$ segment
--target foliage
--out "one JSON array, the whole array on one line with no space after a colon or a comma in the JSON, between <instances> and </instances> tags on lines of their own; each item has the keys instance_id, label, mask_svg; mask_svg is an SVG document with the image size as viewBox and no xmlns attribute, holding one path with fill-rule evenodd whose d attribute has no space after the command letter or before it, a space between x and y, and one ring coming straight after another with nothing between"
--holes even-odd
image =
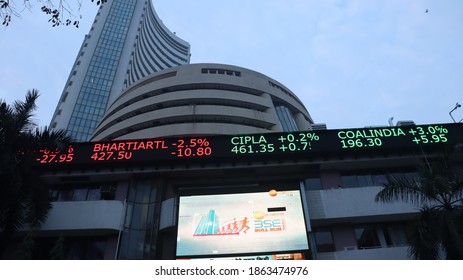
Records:
<instances>
[{"instance_id":1,"label":"foliage","mask_svg":"<svg viewBox=\"0 0 463 280\"><path fill-rule=\"evenodd\" d=\"M61 233L59 237L56 241L50 251L50 259L53 260L61 260L65 259L65 254L64 237Z\"/></svg>"},{"instance_id":2,"label":"foliage","mask_svg":"<svg viewBox=\"0 0 463 280\"><path fill-rule=\"evenodd\" d=\"M71 20L71 18L75 18L74 10L80 11L82 4L82 0L71 0L75 4L71 5L67 0L51 1L53 0L35 0L36 4L41 6L40 10L50 17L48 21L55 27L60 25L64 25L68 26L72 25L78 28L79 26L79 20ZM0 0L0 16L3 21L1 25L8 26L11 22L13 17L20 17L24 10L32 11L34 8L32 1L28 0L23 0L22 8L18 8L15 4L15 2L21 2L21 0L13 1L15 0ZM95 4L100 5L108 1L106 0L97 0ZM95 2L95 0L91 0L91 2ZM52 3L57 2L59 3Z\"/></svg>"},{"instance_id":3,"label":"foliage","mask_svg":"<svg viewBox=\"0 0 463 280\"><path fill-rule=\"evenodd\" d=\"M71 140L63 130L50 131L46 128L40 130L32 119L32 113L36 107L36 101L39 95L37 90L27 92L25 102L17 101L11 106L0 100L0 221L0 253L6 245L7 240L12 233L27 225L34 229L39 227L46 218L51 207L47 187L40 181L40 176L34 165L33 151L37 151L44 148L66 148Z\"/></svg>"},{"instance_id":4,"label":"foliage","mask_svg":"<svg viewBox=\"0 0 463 280\"><path fill-rule=\"evenodd\" d=\"M375 197L375 201L385 202L400 201L412 203L421 210L414 220L409 232L410 248L410 255L417 259L438 259L442 251L448 259L463 259L463 178L462 170L455 166L457 160L461 162L461 153L453 153L443 152L442 155L429 161L424 162L420 169L419 178L389 177L383 188Z\"/></svg>"},{"instance_id":5,"label":"foliage","mask_svg":"<svg viewBox=\"0 0 463 280\"><path fill-rule=\"evenodd\" d=\"M23 240L19 245L16 251L15 258L15 259L20 260L32 260L33 258L33 252L36 245L36 243L34 239L35 235L33 231L29 231L26 235Z\"/></svg>"}]
</instances>

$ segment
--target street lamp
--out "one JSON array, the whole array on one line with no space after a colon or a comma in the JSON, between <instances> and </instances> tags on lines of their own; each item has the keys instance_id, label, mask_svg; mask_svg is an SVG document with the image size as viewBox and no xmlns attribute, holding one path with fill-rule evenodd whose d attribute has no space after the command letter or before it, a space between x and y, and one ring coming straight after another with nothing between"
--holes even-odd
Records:
<instances>
[{"instance_id":1,"label":"street lamp","mask_svg":"<svg viewBox=\"0 0 463 280\"><path fill-rule=\"evenodd\" d=\"M449 114L454 122L456 123L457 122L452 115L452 112L456 110L458 108L462 106L457 102L455 107L449 112ZM462 119L458 122L462 122L463 121L463 117Z\"/></svg>"}]
</instances>

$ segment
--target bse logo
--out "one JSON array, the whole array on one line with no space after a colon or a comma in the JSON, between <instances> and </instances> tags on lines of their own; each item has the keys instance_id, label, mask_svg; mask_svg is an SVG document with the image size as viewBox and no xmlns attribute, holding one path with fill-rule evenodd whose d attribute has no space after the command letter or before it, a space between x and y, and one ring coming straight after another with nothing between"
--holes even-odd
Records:
<instances>
[{"instance_id":1,"label":"bse logo","mask_svg":"<svg viewBox=\"0 0 463 280\"><path fill-rule=\"evenodd\" d=\"M284 218L280 219L268 219L254 220L254 224L255 232L266 232L281 231L286 230L286 222Z\"/></svg>"}]
</instances>

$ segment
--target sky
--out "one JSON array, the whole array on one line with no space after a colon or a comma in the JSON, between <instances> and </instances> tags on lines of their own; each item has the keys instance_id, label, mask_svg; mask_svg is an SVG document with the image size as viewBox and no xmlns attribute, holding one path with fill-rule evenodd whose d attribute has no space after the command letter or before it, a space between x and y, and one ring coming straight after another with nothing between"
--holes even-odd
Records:
<instances>
[{"instance_id":1,"label":"sky","mask_svg":"<svg viewBox=\"0 0 463 280\"><path fill-rule=\"evenodd\" d=\"M153 0L155 10L169 29L191 44L191 63L218 63L234 65L260 72L282 83L300 98L316 123L326 123L329 129L389 125L389 121L412 120L418 124L453 123L449 113L458 103L463 104L463 0L240 0L228 1L206 0ZM82 8L73 12L80 20L80 27L51 27L47 17L40 12L40 5L22 11L21 18L14 18L9 27L0 27L0 98L11 104L15 100L23 100L27 90L38 89L41 94L35 117L40 126L48 126L84 37L93 22L97 6L89 0L82 0ZM458 121L463 119L463 106L453 112L452 116ZM67 0L71 4L78 0Z\"/></svg>"}]
</instances>

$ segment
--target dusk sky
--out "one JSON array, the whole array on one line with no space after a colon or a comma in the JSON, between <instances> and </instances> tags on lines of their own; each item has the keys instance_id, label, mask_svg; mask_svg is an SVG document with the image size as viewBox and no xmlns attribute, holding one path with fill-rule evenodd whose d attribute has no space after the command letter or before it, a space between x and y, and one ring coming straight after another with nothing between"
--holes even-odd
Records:
<instances>
[{"instance_id":1,"label":"dusk sky","mask_svg":"<svg viewBox=\"0 0 463 280\"><path fill-rule=\"evenodd\" d=\"M393 117L395 122L399 120L412 120L419 124L452 122L449 112L458 103L463 104L463 0L322 0L242 0L228 1L206 0L187 1L183 0L154 0L153 4L159 16L170 30L191 44L191 63L219 63L235 65L260 72L284 84L300 98L316 123L327 123L328 129L388 125L388 119ZM82 0L82 9L74 14L81 15L80 28L68 27L50 27L47 16L40 13L40 5L22 12L22 18L14 18L10 26L0 28L0 40L2 47L0 70L0 98L11 104L14 100L23 99L28 89L37 88L41 94L35 117L41 126L48 126L84 37L93 22L97 6L89 0ZM463 107L454 111L453 116L458 120L463 119Z\"/></svg>"}]
</instances>

